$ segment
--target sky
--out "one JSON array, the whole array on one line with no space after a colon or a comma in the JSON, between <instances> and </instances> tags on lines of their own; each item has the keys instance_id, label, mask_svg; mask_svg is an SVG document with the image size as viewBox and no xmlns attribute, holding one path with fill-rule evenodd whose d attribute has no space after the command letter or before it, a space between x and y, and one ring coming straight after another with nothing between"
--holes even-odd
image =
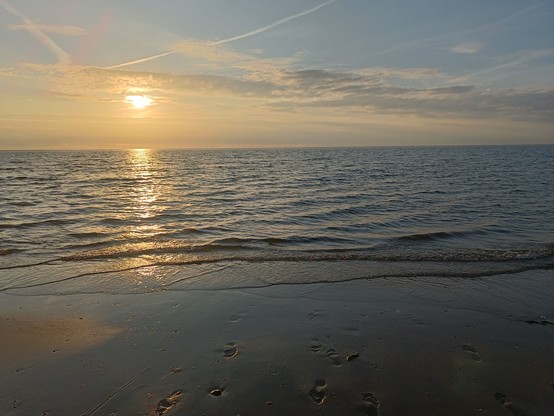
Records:
<instances>
[{"instance_id":1,"label":"sky","mask_svg":"<svg viewBox=\"0 0 554 416\"><path fill-rule=\"evenodd\" d=\"M0 0L0 149L149 148L343 146L509 144L554 143L554 0L417 0L157 0Z\"/></svg>"}]
</instances>

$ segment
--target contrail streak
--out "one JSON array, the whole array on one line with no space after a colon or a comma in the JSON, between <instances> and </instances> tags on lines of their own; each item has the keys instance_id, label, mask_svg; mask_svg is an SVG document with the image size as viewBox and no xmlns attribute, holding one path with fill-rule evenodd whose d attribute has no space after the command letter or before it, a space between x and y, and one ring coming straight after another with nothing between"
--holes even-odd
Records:
<instances>
[{"instance_id":1,"label":"contrail streak","mask_svg":"<svg viewBox=\"0 0 554 416\"><path fill-rule=\"evenodd\" d=\"M133 65L161 58L170 55L175 54L179 52L179 50L173 50L175 51L171 51L152 56L147 57L123 63L108 67L104 67L103 69L114 69Z\"/></svg>"},{"instance_id":2,"label":"contrail streak","mask_svg":"<svg viewBox=\"0 0 554 416\"><path fill-rule=\"evenodd\" d=\"M238 40L252 36L266 31L295 19L312 13L330 4L335 2L337 0L330 0L315 7L296 14L282 19L275 22L271 24L246 33L244 34L228 38L218 41L212 43L213 45L217 45L226 43Z\"/></svg>"},{"instance_id":3,"label":"contrail streak","mask_svg":"<svg viewBox=\"0 0 554 416\"><path fill-rule=\"evenodd\" d=\"M235 36L216 41L210 42L209 45L212 46L223 44L250 37L264 32L295 19L308 15L324 7L337 1L338 0L330 0L310 9L301 12L279 20L273 23L240 35ZM105 69L114 69L146 62L181 52L178 48L177 50L170 51L147 57L142 58L135 60L104 68Z\"/></svg>"},{"instance_id":4,"label":"contrail streak","mask_svg":"<svg viewBox=\"0 0 554 416\"><path fill-rule=\"evenodd\" d=\"M30 33L36 39L53 53L56 55L59 64L64 64L66 65L71 64L71 59L69 55L48 36L37 27L30 19L20 12L4 1L0 1L0 3L6 11L21 19L25 23L26 27L25 27Z\"/></svg>"}]
</instances>

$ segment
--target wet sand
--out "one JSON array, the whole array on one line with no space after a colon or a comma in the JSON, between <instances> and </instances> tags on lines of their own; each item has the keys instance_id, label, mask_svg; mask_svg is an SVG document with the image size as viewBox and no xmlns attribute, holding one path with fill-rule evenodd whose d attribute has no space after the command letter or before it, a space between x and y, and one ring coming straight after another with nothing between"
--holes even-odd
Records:
<instances>
[{"instance_id":1,"label":"wet sand","mask_svg":"<svg viewBox=\"0 0 554 416\"><path fill-rule=\"evenodd\" d=\"M554 284L551 271L534 271L517 274L474 279L432 278L390 278L326 284L286 285L253 289L169 291L130 295L2 296L0 410L1 415L357 415L554 415Z\"/></svg>"},{"instance_id":2,"label":"wet sand","mask_svg":"<svg viewBox=\"0 0 554 416\"><path fill-rule=\"evenodd\" d=\"M3 314L0 324L0 366L5 367L16 367L20 370L48 357L49 353L66 353L89 349L101 344L120 333L123 329L104 325L87 319L74 317L56 316L45 318L44 316L17 314L9 315Z\"/></svg>"}]
</instances>

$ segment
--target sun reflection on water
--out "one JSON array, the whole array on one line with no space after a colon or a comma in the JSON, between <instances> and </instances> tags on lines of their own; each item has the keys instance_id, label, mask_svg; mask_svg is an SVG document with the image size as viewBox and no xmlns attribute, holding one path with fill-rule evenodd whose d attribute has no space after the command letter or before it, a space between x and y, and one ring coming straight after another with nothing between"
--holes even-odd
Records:
<instances>
[{"instance_id":1,"label":"sun reflection on water","mask_svg":"<svg viewBox=\"0 0 554 416\"><path fill-rule=\"evenodd\" d=\"M156 212L160 209L157 202L161 195L161 189L155 177L155 172L153 166L153 160L152 151L148 149L135 149L129 152L130 168L131 168L130 177L135 185L131 192L131 201L133 205L131 208L140 219L148 219L154 216ZM154 224L144 224L143 230L154 229L159 228Z\"/></svg>"},{"instance_id":2,"label":"sun reflection on water","mask_svg":"<svg viewBox=\"0 0 554 416\"><path fill-rule=\"evenodd\" d=\"M129 171L126 176L131 184L128 197L129 204L128 211L131 215L130 222L125 237L126 241L134 241L131 245L136 254L126 259L127 267L131 268L138 267L134 276L138 285L146 285L149 280L160 280L163 276L159 271L157 266L143 267L156 261L152 257L160 244L159 237L163 232L162 225L154 218L164 212L162 203L164 196L168 193L167 186L163 185L159 178L156 165L156 157L155 152L149 149L133 149L128 152L128 163Z\"/></svg>"}]
</instances>

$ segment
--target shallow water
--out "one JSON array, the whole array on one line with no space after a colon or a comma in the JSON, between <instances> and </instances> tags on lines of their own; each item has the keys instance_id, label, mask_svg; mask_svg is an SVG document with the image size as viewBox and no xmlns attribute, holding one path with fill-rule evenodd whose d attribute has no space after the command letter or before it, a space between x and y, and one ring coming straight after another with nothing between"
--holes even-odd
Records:
<instances>
[{"instance_id":1,"label":"shallow water","mask_svg":"<svg viewBox=\"0 0 554 416\"><path fill-rule=\"evenodd\" d=\"M268 273L286 262L324 262L328 265L316 280L325 281L387 276L446 276L469 277L552 268L554 248L554 190L554 146L382 148L347 149L118 151L0 152L0 290L10 292L31 288L40 293L55 293L60 282L73 282L75 292L88 290L118 292L160 289L193 277L197 287L212 287L212 273L237 262L269 263ZM274 273L265 279L267 284L306 283L296 273ZM217 277L221 287L259 286L251 277ZM356 270L344 277L343 268Z\"/></svg>"}]
</instances>

